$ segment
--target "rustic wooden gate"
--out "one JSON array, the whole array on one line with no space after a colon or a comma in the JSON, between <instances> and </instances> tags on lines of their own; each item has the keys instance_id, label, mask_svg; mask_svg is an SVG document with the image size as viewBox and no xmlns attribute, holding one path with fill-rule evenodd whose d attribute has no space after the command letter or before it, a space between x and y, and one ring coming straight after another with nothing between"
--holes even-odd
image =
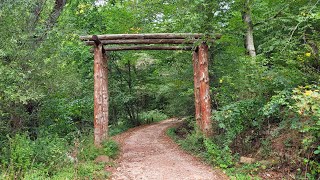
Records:
<instances>
[{"instance_id":1,"label":"rustic wooden gate","mask_svg":"<svg viewBox=\"0 0 320 180\"><path fill-rule=\"evenodd\" d=\"M205 37L203 34L183 33L159 33L157 34L116 34L85 36L81 36L80 39L88 45L94 46L94 144L99 147L102 141L107 138L108 134L108 77L107 64L108 58L106 54L107 51L139 50L188 50L193 51L194 86L195 104L195 116L197 124L200 130L207 136L212 133L211 116L211 104L209 88L208 61L208 46L206 42L216 40L219 36L210 37L206 36L206 41L200 39ZM168 46L168 44L181 44L178 46ZM104 47L104 45L115 45L115 44L119 46L108 46ZM132 44L129 46L124 46L124 45ZM195 47L193 46L199 44Z\"/></svg>"}]
</instances>

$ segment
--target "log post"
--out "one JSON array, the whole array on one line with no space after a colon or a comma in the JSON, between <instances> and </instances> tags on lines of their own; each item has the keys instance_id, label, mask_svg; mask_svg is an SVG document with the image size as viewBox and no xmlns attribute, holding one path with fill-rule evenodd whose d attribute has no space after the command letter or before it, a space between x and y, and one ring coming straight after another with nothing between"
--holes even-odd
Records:
<instances>
[{"instance_id":1,"label":"log post","mask_svg":"<svg viewBox=\"0 0 320 180\"><path fill-rule=\"evenodd\" d=\"M200 44L199 49L199 67L200 65L199 71L199 75L200 85L199 92L201 112L201 119L202 125L201 130L203 131L204 135L209 136L212 134L211 113L211 107L210 90L209 83L208 62L208 46L204 42Z\"/></svg>"},{"instance_id":2,"label":"log post","mask_svg":"<svg viewBox=\"0 0 320 180\"><path fill-rule=\"evenodd\" d=\"M200 98L199 93L200 89L199 72L199 63L198 48L194 51L193 52L193 61L194 79L194 91L195 101L194 99L195 107L195 117L197 125L200 130L202 130L201 118L200 105Z\"/></svg>"},{"instance_id":3,"label":"log post","mask_svg":"<svg viewBox=\"0 0 320 180\"><path fill-rule=\"evenodd\" d=\"M103 46L99 40L97 40L95 45L94 48L94 142L95 146L100 147L101 147L101 142L107 138L108 134L108 85L107 58L104 51Z\"/></svg>"}]
</instances>

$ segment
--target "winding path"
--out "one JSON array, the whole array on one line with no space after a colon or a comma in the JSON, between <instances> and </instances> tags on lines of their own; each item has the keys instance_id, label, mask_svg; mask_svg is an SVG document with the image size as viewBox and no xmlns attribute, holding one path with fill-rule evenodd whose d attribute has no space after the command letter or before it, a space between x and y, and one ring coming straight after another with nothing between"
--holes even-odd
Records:
<instances>
[{"instance_id":1,"label":"winding path","mask_svg":"<svg viewBox=\"0 0 320 180\"><path fill-rule=\"evenodd\" d=\"M229 179L218 170L212 170L212 168L204 164L196 158L182 151L170 138L166 136L166 129L175 125L181 121L174 119L170 119L150 125L135 128L115 138L121 145L121 155L118 162L118 166L112 174L111 179L116 180L218 180Z\"/></svg>"}]
</instances>

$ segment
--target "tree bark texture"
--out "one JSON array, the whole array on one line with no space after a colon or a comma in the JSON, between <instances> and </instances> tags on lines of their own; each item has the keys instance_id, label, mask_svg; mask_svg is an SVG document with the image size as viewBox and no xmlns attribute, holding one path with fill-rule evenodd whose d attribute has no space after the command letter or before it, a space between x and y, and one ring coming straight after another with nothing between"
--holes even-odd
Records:
<instances>
[{"instance_id":1,"label":"tree bark texture","mask_svg":"<svg viewBox=\"0 0 320 180\"><path fill-rule=\"evenodd\" d=\"M193 52L193 60L194 78L194 91L195 101L194 99L195 105L195 116L197 125L201 130L202 125L201 122L200 101L200 97L199 93L200 89L199 70L200 70L199 64L199 60L198 49Z\"/></svg>"},{"instance_id":2,"label":"tree bark texture","mask_svg":"<svg viewBox=\"0 0 320 180\"><path fill-rule=\"evenodd\" d=\"M107 62L107 58L103 51L103 47L102 44L97 44L99 45L95 45L94 52L94 143L97 147L101 147L101 142L107 138L108 134L108 81Z\"/></svg>"},{"instance_id":3,"label":"tree bark texture","mask_svg":"<svg viewBox=\"0 0 320 180\"><path fill-rule=\"evenodd\" d=\"M204 43L202 43L199 47L199 84L200 82L199 91L201 115L201 122L202 126L201 128L204 135L209 136L214 132L212 132L211 115L211 105L210 90L209 83L208 62L208 46Z\"/></svg>"},{"instance_id":4,"label":"tree bark texture","mask_svg":"<svg viewBox=\"0 0 320 180\"><path fill-rule=\"evenodd\" d=\"M190 39L195 38L197 39L202 37L203 35L204 34L194 33L157 33L153 34L114 34L98 35L98 38L101 40L112 40L131 39L185 39L189 38ZM80 39L83 40L92 40L92 36L88 35L90 36L80 36Z\"/></svg>"},{"instance_id":5,"label":"tree bark texture","mask_svg":"<svg viewBox=\"0 0 320 180\"><path fill-rule=\"evenodd\" d=\"M101 43L105 45L112 44L193 44L197 41L199 41L199 39L162 39L127 39L123 40L101 40ZM86 41L85 43L88 45L93 45L95 44L94 41ZM210 40L210 42L213 42L213 40Z\"/></svg>"},{"instance_id":6,"label":"tree bark texture","mask_svg":"<svg viewBox=\"0 0 320 180\"><path fill-rule=\"evenodd\" d=\"M243 13L242 14L243 21L247 28L245 38L245 46L248 53L251 57L255 57L256 56L256 52L254 44L253 29L253 25L251 17L250 0L245 0L244 9Z\"/></svg>"},{"instance_id":7,"label":"tree bark texture","mask_svg":"<svg viewBox=\"0 0 320 180\"><path fill-rule=\"evenodd\" d=\"M193 47L191 46L186 46L182 47L176 46L121 46L117 47L107 47L106 46L105 51L115 51L132 50L192 50Z\"/></svg>"}]
</instances>

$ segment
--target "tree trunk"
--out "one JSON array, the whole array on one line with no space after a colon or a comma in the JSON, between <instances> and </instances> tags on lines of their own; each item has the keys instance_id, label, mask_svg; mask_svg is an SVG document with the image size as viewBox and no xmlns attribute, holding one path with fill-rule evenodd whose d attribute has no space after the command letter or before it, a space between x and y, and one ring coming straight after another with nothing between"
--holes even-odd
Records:
<instances>
[{"instance_id":1,"label":"tree trunk","mask_svg":"<svg viewBox=\"0 0 320 180\"><path fill-rule=\"evenodd\" d=\"M35 9L33 10L34 18L33 22L29 24L32 28L31 27L32 32L35 28L39 20L45 4L45 0L41 0L37 2L35 6Z\"/></svg>"},{"instance_id":2,"label":"tree trunk","mask_svg":"<svg viewBox=\"0 0 320 180\"><path fill-rule=\"evenodd\" d=\"M199 92L201 111L201 117L202 131L206 137L212 135L212 131L211 114L211 105L210 90L209 83L208 62L208 46L204 43L202 43L199 47L199 79L200 83Z\"/></svg>"},{"instance_id":3,"label":"tree trunk","mask_svg":"<svg viewBox=\"0 0 320 180\"><path fill-rule=\"evenodd\" d=\"M47 20L46 21L45 27L46 29L44 33L38 37L36 37L36 45L38 45L47 37L48 33L55 25L66 3L66 0L55 0L55 4ZM34 21L33 29L36 28L36 24L38 21L43 11L40 3L38 6L34 11L35 18ZM45 3L44 1L43 3Z\"/></svg>"},{"instance_id":4,"label":"tree trunk","mask_svg":"<svg viewBox=\"0 0 320 180\"><path fill-rule=\"evenodd\" d=\"M132 77L131 72L131 63L129 59L127 63L128 71L128 83L129 93L131 96L132 92L132 79L131 75Z\"/></svg>"},{"instance_id":5,"label":"tree trunk","mask_svg":"<svg viewBox=\"0 0 320 180\"><path fill-rule=\"evenodd\" d=\"M251 57L255 57L256 56L256 52L254 44L253 29L253 25L251 17L250 0L245 0L244 6L244 10L242 13L242 17L243 21L246 26L247 30L246 29L245 41L245 45L247 52Z\"/></svg>"},{"instance_id":6,"label":"tree trunk","mask_svg":"<svg viewBox=\"0 0 320 180\"><path fill-rule=\"evenodd\" d=\"M308 45L311 47L312 51L313 55L314 53L315 58L315 62L314 66L317 71L319 72L320 70L320 62L319 49L317 45L314 41L307 41Z\"/></svg>"},{"instance_id":7,"label":"tree trunk","mask_svg":"<svg viewBox=\"0 0 320 180\"><path fill-rule=\"evenodd\" d=\"M101 142L107 138L108 134L108 87L107 58L104 53L102 44L99 44L95 46L94 53L94 143L97 147L101 147Z\"/></svg>"},{"instance_id":8,"label":"tree trunk","mask_svg":"<svg viewBox=\"0 0 320 180\"><path fill-rule=\"evenodd\" d=\"M66 0L55 0L55 4L53 9L47 21L47 28L50 29L55 25L64 7L66 3Z\"/></svg>"}]
</instances>

